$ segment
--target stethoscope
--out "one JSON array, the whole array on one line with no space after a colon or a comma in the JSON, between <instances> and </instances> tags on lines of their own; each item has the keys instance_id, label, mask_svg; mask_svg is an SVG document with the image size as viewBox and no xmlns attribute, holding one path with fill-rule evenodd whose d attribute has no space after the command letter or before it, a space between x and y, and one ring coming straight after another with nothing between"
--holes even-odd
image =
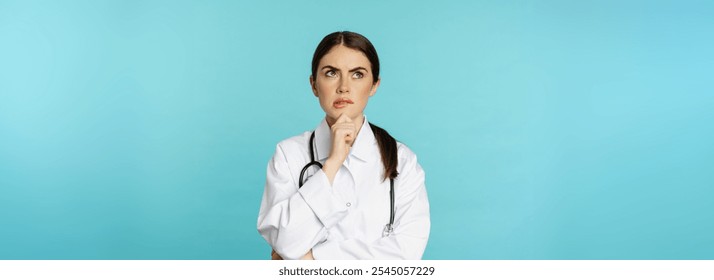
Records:
<instances>
[{"instance_id":1,"label":"stethoscope","mask_svg":"<svg viewBox=\"0 0 714 280\"><path fill-rule=\"evenodd\" d=\"M311 161L303 167L300 173L299 182L299 189L304 185L303 179L306 172L310 167L314 165L322 169L323 165L319 162L315 160L314 149L314 142L315 132L313 131L310 137L310 142L309 144ZM393 227L395 212L394 199L394 179L390 179L390 219L388 224L386 224L383 233L383 237L389 236L393 231Z\"/></svg>"}]
</instances>

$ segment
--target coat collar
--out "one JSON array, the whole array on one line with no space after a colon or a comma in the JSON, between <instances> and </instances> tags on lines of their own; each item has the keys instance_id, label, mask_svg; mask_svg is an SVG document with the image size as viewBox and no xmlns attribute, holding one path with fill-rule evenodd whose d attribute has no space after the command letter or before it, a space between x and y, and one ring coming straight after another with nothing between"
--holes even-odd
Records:
<instances>
[{"instance_id":1,"label":"coat collar","mask_svg":"<svg viewBox=\"0 0 714 280\"><path fill-rule=\"evenodd\" d=\"M365 114L362 125L355 141L350 151L350 155L354 156L362 161L369 162L375 160L379 154L376 139ZM315 143L317 147L317 160L321 161L327 158L330 153L332 144L331 131L325 119L324 118L315 130Z\"/></svg>"}]
</instances>

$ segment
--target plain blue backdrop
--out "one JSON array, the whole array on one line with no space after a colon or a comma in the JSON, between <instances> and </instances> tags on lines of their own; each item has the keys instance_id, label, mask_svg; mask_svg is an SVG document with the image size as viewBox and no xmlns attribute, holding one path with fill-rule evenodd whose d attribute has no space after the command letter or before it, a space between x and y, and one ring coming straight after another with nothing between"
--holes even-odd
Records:
<instances>
[{"instance_id":1,"label":"plain blue backdrop","mask_svg":"<svg viewBox=\"0 0 714 280\"><path fill-rule=\"evenodd\" d=\"M714 5L707 1L256 1L1 1L0 6L0 259L268 259L270 249L255 228L267 163L280 140L314 128L324 115L308 85L311 55L320 39L331 31L350 30L365 34L375 45L382 61L382 85L364 113L415 151L425 171L432 216L432 233L424 257L428 259L714 259L714 35Z\"/></svg>"}]
</instances>

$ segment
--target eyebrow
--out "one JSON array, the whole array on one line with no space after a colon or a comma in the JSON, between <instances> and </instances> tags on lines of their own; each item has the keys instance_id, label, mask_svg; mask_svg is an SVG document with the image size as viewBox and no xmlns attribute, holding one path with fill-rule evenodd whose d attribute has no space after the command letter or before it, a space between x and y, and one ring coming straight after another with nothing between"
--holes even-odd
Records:
<instances>
[{"instance_id":1,"label":"eyebrow","mask_svg":"<svg viewBox=\"0 0 714 280\"><path fill-rule=\"evenodd\" d=\"M360 70L364 70L362 71L368 72L366 68L360 66L349 70L348 72L354 72ZM323 70L327 68L330 69L339 70L341 70L335 67L330 65L327 65L321 68L321 70Z\"/></svg>"}]
</instances>

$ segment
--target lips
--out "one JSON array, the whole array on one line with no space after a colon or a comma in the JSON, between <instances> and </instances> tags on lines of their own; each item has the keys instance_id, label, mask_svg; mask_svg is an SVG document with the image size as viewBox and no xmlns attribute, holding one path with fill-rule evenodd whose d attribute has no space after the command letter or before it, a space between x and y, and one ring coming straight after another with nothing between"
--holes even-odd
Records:
<instances>
[{"instance_id":1,"label":"lips","mask_svg":"<svg viewBox=\"0 0 714 280\"><path fill-rule=\"evenodd\" d=\"M340 98L333 102L333 106L336 108L343 108L347 106L349 104L353 104L355 103L351 100L346 98Z\"/></svg>"}]
</instances>

